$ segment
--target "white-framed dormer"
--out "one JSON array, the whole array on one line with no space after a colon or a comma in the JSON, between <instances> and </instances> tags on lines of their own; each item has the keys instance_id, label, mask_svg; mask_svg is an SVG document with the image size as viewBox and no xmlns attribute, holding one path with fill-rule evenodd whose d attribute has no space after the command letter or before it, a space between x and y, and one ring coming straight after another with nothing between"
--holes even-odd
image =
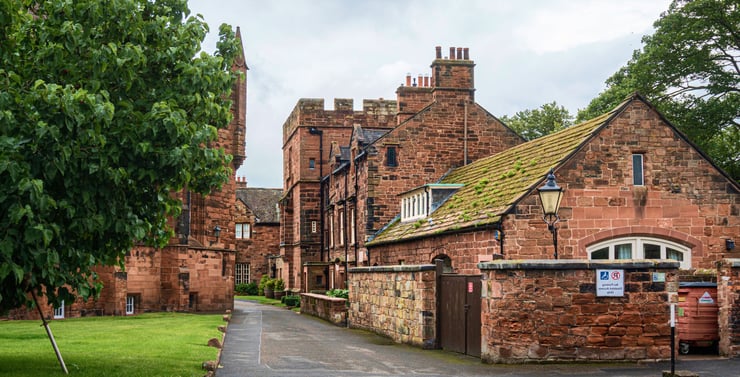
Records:
<instances>
[{"instance_id":1,"label":"white-framed dormer","mask_svg":"<svg viewBox=\"0 0 740 377\"><path fill-rule=\"evenodd\" d=\"M427 184L408 191L404 193L400 194L401 220L403 222L413 221L426 218L463 185L461 184Z\"/></svg>"}]
</instances>

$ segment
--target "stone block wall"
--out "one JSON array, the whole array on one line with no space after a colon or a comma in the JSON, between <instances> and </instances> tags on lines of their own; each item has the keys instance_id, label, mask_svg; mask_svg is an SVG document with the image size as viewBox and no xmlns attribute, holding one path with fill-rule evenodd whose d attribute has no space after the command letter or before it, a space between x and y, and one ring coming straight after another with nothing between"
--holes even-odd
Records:
<instances>
[{"instance_id":1,"label":"stone block wall","mask_svg":"<svg viewBox=\"0 0 740 377\"><path fill-rule=\"evenodd\" d=\"M350 300L349 323L350 327L365 329L391 338L396 342L431 348L435 345L437 336L436 329L436 271L434 265L405 265L401 266L383 266L350 268Z\"/></svg>"},{"instance_id":2,"label":"stone block wall","mask_svg":"<svg viewBox=\"0 0 740 377\"><path fill-rule=\"evenodd\" d=\"M719 333L720 337L719 346L719 353L724 356L735 357L740 357L740 259L734 258L720 261L718 271L718 276L717 289L719 309Z\"/></svg>"},{"instance_id":3,"label":"stone block wall","mask_svg":"<svg viewBox=\"0 0 740 377\"><path fill-rule=\"evenodd\" d=\"M490 261L494 258L493 254L500 253L499 243L492 238L493 229L481 227L477 230L463 233L457 233L421 239L412 244L406 243L391 243L371 247L370 263L377 263L381 265L389 265L398 264L401 259L406 264L422 264L431 263L442 255L451 257L453 272L461 274L479 274L478 263Z\"/></svg>"},{"instance_id":4,"label":"stone block wall","mask_svg":"<svg viewBox=\"0 0 740 377\"><path fill-rule=\"evenodd\" d=\"M345 325L347 320L347 312L346 299L311 293L301 293L301 313L318 317L328 321L336 325Z\"/></svg>"},{"instance_id":5,"label":"stone block wall","mask_svg":"<svg viewBox=\"0 0 740 377\"><path fill-rule=\"evenodd\" d=\"M503 363L519 363L553 361L617 361L661 360L670 359L670 303L677 301L679 262L659 261L601 262L568 260L496 261L479 265L483 273L482 300L482 358L484 362ZM624 271L624 297L596 297L596 269L618 269ZM653 282L654 273L664 273L665 282Z\"/></svg>"}]
</instances>

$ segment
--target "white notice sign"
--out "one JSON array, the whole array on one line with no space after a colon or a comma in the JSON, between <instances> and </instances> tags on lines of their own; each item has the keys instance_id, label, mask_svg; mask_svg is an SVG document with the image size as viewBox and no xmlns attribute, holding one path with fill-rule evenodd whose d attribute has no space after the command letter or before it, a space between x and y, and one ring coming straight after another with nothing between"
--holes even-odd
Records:
<instances>
[{"instance_id":1,"label":"white notice sign","mask_svg":"<svg viewBox=\"0 0 740 377\"><path fill-rule=\"evenodd\" d=\"M715 302L714 301L709 292L705 291L703 295L699 298L698 302L701 304L712 304Z\"/></svg>"},{"instance_id":2,"label":"white notice sign","mask_svg":"<svg viewBox=\"0 0 740 377\"><path fill-rule=\"evenodd\" d=\"M596 270L596 293L598 297L624 297L624 270Z\"/></svg>"}]
</instances>

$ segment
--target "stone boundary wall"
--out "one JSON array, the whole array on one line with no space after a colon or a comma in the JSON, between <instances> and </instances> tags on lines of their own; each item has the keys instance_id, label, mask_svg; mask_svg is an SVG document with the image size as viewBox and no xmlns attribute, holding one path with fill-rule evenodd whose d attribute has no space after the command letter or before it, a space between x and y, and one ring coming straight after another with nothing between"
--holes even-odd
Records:
<instances>
[{"instance_id":1,"label":"stone boundary wall","mask_svg":"<svg viewBox=\"0 0 740 377\"><path fill-rule=\"evenodd\" d=\"M347 310L346 299L311 293L301 293L301 313L310 315L324 319L336 325L345 325L347 320Z\"/></svg>"},{"instance_id":2,"label":"stone boundary wall","mask_svg":"<svg viewBox=\"0 0 740 377\"><path fill-rule=\"evenodd\" d=\"M553 361L619 361L664 360L670 358L670 303L677 301L679 263L672 261L636 260L624 261L550 260L506 260L478 264L482 274L482 348L481 357L484 362L503 363L519 363ZM615 269L624 271L624 297L596 297L596 269ZM665 282L652 282L656 276L665 276Z\"/></svg>"},{"instance_id":3,"label":"stone boundary wall","mask_svg":"<svg viewBox=\"0 0 740 377\"><path fill-rule=\"evenodd\" d=\"M718 263L718 274L717 289L719 309L719 319L718 317L720 339L719 344L719 351L720 355L731 357L740 357L740 259L734 258L732 259L724 259Z\"/></svg>"},{"instance_id":4,"label":"stone boundary wall","mask_svg":"<svg viewBox=\"0 0 740 377\"><path fill-rule=\"evenodd\" d=\"M349 322L351 327L368 330L388 337L396 342L429 348L435 348L437 343L436 312L437 273L435 265L400 265L394 266L359 267L350 269L349 280L350 287L349 292L350 303Z\"/></svg>"}]
</instances>

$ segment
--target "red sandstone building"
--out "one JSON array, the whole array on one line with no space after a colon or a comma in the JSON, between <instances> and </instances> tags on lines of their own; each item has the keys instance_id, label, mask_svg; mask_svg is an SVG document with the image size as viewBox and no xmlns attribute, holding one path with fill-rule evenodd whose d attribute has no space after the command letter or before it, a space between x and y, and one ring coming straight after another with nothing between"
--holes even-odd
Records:
<instances>
[{"instance_id":1,"label":"red sandstone building","mask_svg":"<svg viewBox=\"0 0 740 377\"><path fill-rule=\"evenodd\" d=\"M740 353L740 335L735 327L739 297L736 286L740 253L733 245L740 234L740 186L639 95L632 95L610 113L527 143L474 102L473 65L466 49L451 49L449 57L442 58L439 47L429 76L422 75L397 89L397 101L365 101L365 111L353 111L349 100L335 100L335 110L323 110L323 100L300 100L284 125L285 195L282 200L281 248L282 276L293 286L308 291L344 286L346 265L363 266L350 271L350 324L385 334L399 341L422 345L446 343L444 324L451 317L441 306L444 281L430 279L430 264L442 259L442 276L470 275L466 293L478 297L478 335L471 338L478 355L489 361L663 359L669 356L668 304L681 302L680 283L697 280L718 283L714 300L721 353L734 356ZM564 190L554 234L543 219L538 192L550 169ZM627 276L628 293L618 299L604 299L593 293L596 267L621 269ZM383 313L381 320L371 313Z\"/></svg>"},{"instance_id":2,"label":"red sandstone building","mask_svg":"<svg viewBox=\"0 0 740 377\"><path fill-rule=\"evenodd\" d=\"M589 121L503 151L454 170L437 181L431 180L421 187L402 194L397 202L397 217L367 245L378 264L396 264L401 260L413 264L431 263L435 258L443 257L451 261L454 270L464 274L479 273L477 264L494 258L517 259L551 259L554 255L552 235L543 219L537 191L544 183L548 170L553 169L558 183L564 190L559 213L557 253L561 259L617 260L622 259L670 259L679 261L681 269L688 271L714 269L717 261L738 254L728 247L740 233L740 185L718 168L645 100L638 95L633 95L613 111ZM401 203L428 203L417 209L402 208ZM441 200L433 198L435 192L443 189L451 192Z\"/></svg>"},{"instance_id":3,"label":"red sandstone building","mask_svg":"<svg viewBox=\"0 0 740 377\"><path fill-rule=\"evenodd\" d=\"M283 220L281 227L281 275L291 287L301 287L306 291L345 286L345 261L351 266L368 265L375 257L368 252L365 242L397 215L398 195L410 189L438 179L455 168L522 143L523 139L475 102L474 67L467 48L451 48L449 57L443 57L441 48L437 47L430 75L419 75L418 79L407 76L405 84L396 90L397 100L364 100L362 111L354 111L351 100L335 100L334 110L325 110L323 100L300 99L283 126L285 195L282 202Z\"/></svg>"},{"instance_id":4,"label":"red sandstone building","mask_svg":"<svg viewBox=\"0 0 740 377\"><path fill-rule=\"evenodd\" d=\"M238 187L236 191L236 207L235 230L236 247L235 284L258 282L264 274L275 278L277 267L276 263L279 259L279 246L280 212L278 203L283 194L281 189L258 188ZM242 180L241 184L246 184Z\"/></svg>"},{"instance_id":5,"label":"red sandstone building","mask_svg":"<svg viewBox=\"0 0 740 377\"><path fill-rule=\"evenodd\" d=\"M152 311L221 311L233 308L234 272L237 246L235 235L236 180L234 176L219 190L203 196L186 190L176 194L183 204L182 215L170 223L176 234L167 247L159 249L137 245L126 255L125 270L115 267L100 268L98 273L104 286L99 299L86 302L67 303L56 309L41 303L43 312L49 317L60 318L93 315L127 315ZM235 61L232 69L242 74L232 91L232 105L233 119L227 128L218 130L218 141L215 147L221 147L233 156L231 168L235 171L240 167L245 158L246 73L247 69L243 52ZM11 312L8 317L18 319L38 318L38 312L20 309ZM241 41L240 31L237 27L237 38Z\"/></svg>"}]
</instances>

